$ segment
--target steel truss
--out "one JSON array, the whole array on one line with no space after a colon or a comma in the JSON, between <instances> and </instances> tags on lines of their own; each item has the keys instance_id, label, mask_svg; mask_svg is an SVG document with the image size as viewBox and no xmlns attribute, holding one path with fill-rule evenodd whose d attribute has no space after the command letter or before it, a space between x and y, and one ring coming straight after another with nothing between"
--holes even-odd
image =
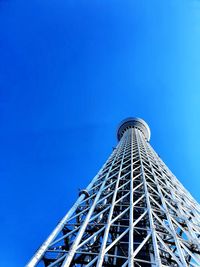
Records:
<instances>
[{"instance_id":1,"label":"steel truss","mask_svg":"<svg viewBox=\"0 0 200 267\"><path fill-rule=\"evenodd\" d=\"M131 125L125 129L120 141L108 160L86 189L81 191L79 197L76 202L50 235L28 264L27 267L40 266L46 266L50 267L59 266L65 267L72 266L98 267L127 266L171 266L175 267L182 266L200 266L200 206L170 171L150 145L146 139L143 131L139 128Z\"/></svg>"}]
</instances>

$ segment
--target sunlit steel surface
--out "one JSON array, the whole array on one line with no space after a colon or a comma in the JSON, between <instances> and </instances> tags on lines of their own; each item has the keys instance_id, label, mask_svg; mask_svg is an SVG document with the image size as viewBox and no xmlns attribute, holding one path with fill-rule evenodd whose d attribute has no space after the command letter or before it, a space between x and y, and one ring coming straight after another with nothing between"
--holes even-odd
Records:
<instances>
[{"instance_id":1,"label":"sunlit steel surface","mask_svg":"<svg viewBox=\"0 0 200 267\"><path fill-rule=\"evenodd\" d=\"M102 266L106 267L119 266L140 266L144 267L157 266L171 266L175 267L184 266L200 266L200 206L170 171L150 145L148 141L150 137L150 130L148 126L143 120L135 118L128 118L121 123L117 132L119 143L107 161L85 190L82 190L78 199L33 257L27 265L28 267L39 266L60 266L64 267L79 266Z\"/></svg>"}]
</instances>

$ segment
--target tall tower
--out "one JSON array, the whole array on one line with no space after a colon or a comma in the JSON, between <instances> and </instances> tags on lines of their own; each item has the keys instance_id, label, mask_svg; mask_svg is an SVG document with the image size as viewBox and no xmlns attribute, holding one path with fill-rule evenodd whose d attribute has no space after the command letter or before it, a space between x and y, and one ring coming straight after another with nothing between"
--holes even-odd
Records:
<instances>
[{"instance_id":1,"label":"tall tower","mask_svg":"<svg viewBox=\"0 0 200 267\"><path fill-rule=\"evenodd\" d=\"M128 118L119 125L117 132L117 136L119 143L99 172L85 189L80 192L79 197L73 206L55 228L27 265L29 267L38 266L61 267L81 266L90 267L94 266L101 267L127 266L131 267L170 266L176 267L185 266L200 266L200 206L170 171L153 149L149 143L150 135L150 130L148 126L143 120L136 118Z\"/></svg>"}]
</instances>

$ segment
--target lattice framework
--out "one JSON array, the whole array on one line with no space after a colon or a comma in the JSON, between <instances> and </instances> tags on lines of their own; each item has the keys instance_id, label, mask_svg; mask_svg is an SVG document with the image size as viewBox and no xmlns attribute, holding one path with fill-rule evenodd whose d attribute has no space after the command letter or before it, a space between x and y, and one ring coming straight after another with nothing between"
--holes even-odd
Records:
<instances>
[{"instance_id":1,"label":"lattice framework","mask_svg":"<svg viewBox=\"0 0 200 267\"><path fill-rule=\"evenodd\" d=\"M149 266L200 266L200 206L171 172L150 145L140 127L135 127L131 125L125 129L122 138L107 161L85 190L80 191L80 196L74 205L60 222L55 229L34 256L27 266L60 266L64 267L73 266L83 266L87 267L94 266L140 266L144 267Z\"/></svg>"}]
</instances>

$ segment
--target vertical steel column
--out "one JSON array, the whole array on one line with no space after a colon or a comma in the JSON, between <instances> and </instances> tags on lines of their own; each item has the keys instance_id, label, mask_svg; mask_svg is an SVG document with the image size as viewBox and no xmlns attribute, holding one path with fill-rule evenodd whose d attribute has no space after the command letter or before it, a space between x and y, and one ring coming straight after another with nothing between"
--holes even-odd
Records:
<instances>
[{"instance_id":1,"label":"vertical steel column","mask_svg":"<svg viewBox=\"0 0 200 267\"><path fill-rule=\"evenodd\" d=\"M144 173L145 173L143 165L143 161L141 155L140 148L140 144L139 140L138 135L139 130L135 129L135 135L136 137L138 150L140 162L141 168L141 173L143 178L143 182L145 190L145 194L147 206L149 218L150 228L151 234L152 232L152 237L153 245L155 256L155 262L158 264L155 266L162 266L160 257L159 253L158 244L156 236L155 226L153 220L152 216L152 212L150 203L149 198L149 194L148 189L146 183L146 178Z\"/></svg>"},{"instance_id":2,"label":"vertical steel column","mask_svg":"<svg viewBox=\"0 0 200 267\"><path fill-rule=\"evenodd\" d=\"M69 267L72 260L76 251L78 245L83 235L90 218L94 210L97 203L106 183L113 165L114 165L116 158L119 152L119 150L117 150L116 156L112 163L104 181L101 186L96 196L92 206L91 207L79 231L75 240L62 265L62 267ZM119 145L121 147L123 143L122 144L123 140L122 141Z\"/></svg>"},{"instance_id":3,"label":"vertical steel column","mask_svg":"<svg viewBox=\"0 0 200 267\"><path fill-rule=\"evenodd\" d=\"M163 171L158 160L158 157L152 148L149 149L148 145L143 141L143 145L150 165L156 182L158 187L159 194L161 195L161 200L162 198L163 205L166 211L166 215L168 219L169 224L173 234L182 263L183 261L183 266L188 266L188 265L185 260L185 257L182 251L181 247L179 243L179 238L178 238L170 217L170 212L169 212L167 207L165 198L162 192L158 181L157 176L152 165L152 162L149 156L149 152L151 154L160 171L163 178L167 178L163 175ZM200 243L191 225L190 226L191 223L185 215L183 208L174 196L174 195L173 191L171 194L171 198L175 201L178 207L178 212L180 212L180 218L184 219L189 231L186 234L188 238L189 238L191 243L193 242L200 245ZM199 265L200 263L200 256L196 254L196 261L199 261ZM169 183L167 179L164 180L166 180L166 184L170 187ZM173 179L173 177L174 177L172 173L170 173ZM176 181L176 182L180 183L177 181Z\"/></svg>"},{"instance_id":4,"label":"vertical steel column","mask_svg":"<svg viewBox=\"0 0 200 267\"><path fill-rule=\"evenodd\" d=\"M36 266L37 262L38 264L40 260L44 254L48 247L51 243L53 241L63 228L65 224L68 219L75 211L85 196L82 194L77 200L70 210L68 212L58 224L51 234L49 236L36 253L30 261L26 266L28 267L32 267ZM85 190L89 190L95 182L98 177L99 174L97 174L92 181L88 186Z\"/></svg>"},{"instance_id":5,"label":"vertical steel column","mask_svg":"<svg viewBox=\"0 0 200 267\"><path fill-rule=\"evenodd\" d=\"M128 265L129 267L133 267L134 265L134 261L133 257L134 253L134 240L133 242L134 234L134 228L133 224L134 220L133 208L134 210L133 201L133 128L132 128L128 130L130 132L130 136L131 142L130 140L131 146L131 165L130 182L130 207L129 224L129 250Z\"/></svg>"},{"instance_id":6,"label":"vertical steel column","mask_svg":"<svg viewBox=\"0 0 200 267\"><path fill-rule=\"evenodd\" d=\"M115 187L115 189L112 200L109 214L108 216L107 223L103 238L101 246L101 249L99 254L98 259L96 266L96 267L100 267L104 265L103 264L105 253L106 246L108 238L110 228L111 224L111 220L113 215L113 212L115 205L116 198L118 190L119 182L121 174L122 167L124 159L124 155L126 151L127 142L128 142L127 138L125 139L123 139L127 136L123 136L125 137L120 141L123 142L124 142L124 147L123 154L122 158L118 175L117 181Z\"/></svg>"},{"instance_id":7,"label":"vertical steel column","mask_svg":"<svg viewBox=\"0 0 200 267\"><path fill-rule=\"evenodd\" d=\"M65 225L68 219L75 211L81 202L85 198L85 194L81 194L75 203L72 207L62 219L58 224L51 234L49 236L37 251L35 254L26 266L29 267L33 267L37 265L43 256L48 247L51 243L56 237L58 235ZM87 186L86 190L89 191L90 189L96 181L102 172L102 171L111 158L114 157L113 162L114 164L114 161L117 156L117 151L119 151L117 148L116 151L113 151L113 152L106 162L102 167L98 173L93 179L89 185ZM117 147L120 147L120 142Z\"/></svg>"},{"instance_id":8,"label":"vertical steel column","mask_svg":"<svg viewBox=\"0 0 200 267\"><path fill-rule=\"evenodd\" d=\"M141 135L138 131L138 135L140 139L146 153L146 157L148 158L148 161L151 168L152 173L154 177L158 191L159 192L163 207L165 210L165 211L170 228L171 232L172 230L173 235L176 245L178 251L180 256L181 263L180 263L183 267L187 267L187 262L186 264L185 258L183 254L182 250L180 246L179 241L177 237L176 232L173 226L169 213L168 209L166 205L164 196L163 195L158 182L157 177L154 171L153 167L149 158L148 151L147 151L145 142L141 136Z\"/></svg>"}]
</instances>

